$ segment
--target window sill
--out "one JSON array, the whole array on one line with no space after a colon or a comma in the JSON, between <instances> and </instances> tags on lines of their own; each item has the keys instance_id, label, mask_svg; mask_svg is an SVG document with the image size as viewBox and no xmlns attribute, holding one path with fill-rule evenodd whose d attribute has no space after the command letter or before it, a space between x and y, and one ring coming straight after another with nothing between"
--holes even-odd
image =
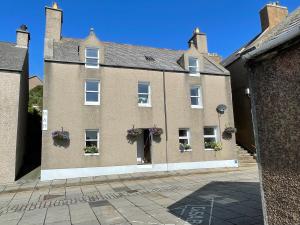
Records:
<instances>
[{"instance_id":1,"label":"window sill","mask_svg":"<svg viewBox=\"0 0 300 225\"><path fill-rule=\"evenodd\" d=\"M98 153L84 153L84 156L98 156L100 154Z\"/></svg>"},{"instance_id":2,"label":"window sill","mask_svg":"<svg viewBox=\"0 0 300 225\"><path fill-rule=\"evenodd\" d=\"M205 151L214 151L214 149L206 148L205 147Z\"/></svg>"},{"instance_id":3,"label":"window sill","mask_svg":"<svg viewBox=\"0 0 300 225\"><path fill-rule=\"evenodd\" d=\"M89 66L85 65L85 68L94 69L99 69L100 66L99 65L97 66Z\"/></svg>"},{"instance_id":4,"label":"window sill","mask_svg":"<svg viewBox=\"0 0 300 225\"><path fill-rule=\"evenodd\" d=\"M94 102L96 103L92 102L85 102L84 105L89 106L99 106L100 104L100 102Z\"/></svg>"},{"instance_id":5,"label":"window sill","mask_svg":"<svg viewBox=\"0 0 300 225\"><path fill-rule=\"evenodd\" d=\"M191 108L196 109L203 109L203 106L201 106L191 105Z\"/></svg>"},{"instance_id":6,"label":"window sill","mask_svg":"<svg viewBox=\"0 0 300 225\"><path fill-rule=\"evenodd\" d=\"M180 152L192 152L192 149L182 150L179 149Z\"/></svg>"},{"instance_id":7,"label":"window sill","mask_svg":"<svg viewBox=\"0 0 300 225\"><path fill-rule=\"evenodd\" d=\"M193 74L189 73L189 76L194 77L200 77L200 73Z\"/></svg>"},{"instance_id":8,"label":"window sill","mask_svg":"<svg viewBox=\"0 0 300 225\"><path fill-rule=\"evenodd\" d=\"M142 104L138 104L139 107L144 107L148 108L152 107L152 105L148 105L144 104L146 105Z\"/></svg>"}]
</instances>

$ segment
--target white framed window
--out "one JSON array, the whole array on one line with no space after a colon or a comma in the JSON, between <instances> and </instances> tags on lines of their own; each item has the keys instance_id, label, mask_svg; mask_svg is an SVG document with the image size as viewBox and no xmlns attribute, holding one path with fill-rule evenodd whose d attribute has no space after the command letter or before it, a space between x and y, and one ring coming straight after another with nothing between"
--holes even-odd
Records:
<instances>
[{"instance_id":1,"label":"white framed window","mask_svg":"<svg viewBox=\"0 0 300 225\"><path fill-rule=\"evenodd\" d=\"M96 80L86 80L85 83L85 105L100 105L100 81Z\"/></svg>"},{"instance_id":2,"label":"white framed window","mask_svg":"<svg viewBox=\"0 0 300 225\"><path fill-rule=\"evenodd\" d=\"M179 149L183 151L191 151L190 138L191 138L190 135L190 130L187 128L180 128L179 131L179 147L180 145Z\"/></svg>"},{"instance_id":3,"label":"white framed window","mask_svg":"<svg viewBox=\"0 0 300 225\"><path fill-rule=\"evenodd\" d=\"M204 127L204 144L205 150L214 150L214 144L218 142L218 134L217 136L218 130L216 126L206 126L208 127Z\"/></svg>"},{"instance_id":4,"label":"white framed window","mask_svg":"<svg viewBox=\"0 0 300 225\"><path fill-rule=\"evenodd\" d=\"M199 63L198 58L194 57L190 57L192 56L188 57L188 61L189 65L188 63L189 75L192 76L200 76L199 65Z\"/></svg>"},{"instance_id":5,"label":"white framed window","mask_svg":"<svg viewBox=\"0 0 300 225\"><path fill-rule=\"evenodd\" d=\"M148 82L138 82L138 106L145 107L151 107L151 92L150 83Z\"/></svg>"},{"instance_id":6,"label":"white framed window","mask_svg":"<svg viewBox=\"0 0 300 225\"><path fill-rule=\"evenodd\" d=\"M87 47L85 50L85 66L88 68L99 68L99 49L97 48Z\"/></svg>"},{"instance_id":7,"label":"white framed window","mask_svg":"<svg viewBox=\"0 0 300 225\"><path fill-rule=\"evenodd\" d=\"M99 148L99 130L97 129L88 129L86 130L85 131L85 147L89 147L94 146L98 148Z\"/></svg>"},{"instance_id":8,"label":"white framed window","mask_svg":"<svg viewBox=\"0 0 300 225\"><path fill-rule=\"evenodd\" d=\"M199 85L195 85L190 87L190 91L191 107L194 108L203 108L202 99L201 87Z\"/></svg>"}]
</instances>

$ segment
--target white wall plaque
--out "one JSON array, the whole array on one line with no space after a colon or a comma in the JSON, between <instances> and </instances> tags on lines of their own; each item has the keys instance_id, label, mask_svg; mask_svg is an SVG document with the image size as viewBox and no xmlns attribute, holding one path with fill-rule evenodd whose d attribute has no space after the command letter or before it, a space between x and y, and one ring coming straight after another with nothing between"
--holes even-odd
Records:
<instances>
[{"instance_id":1,"label":"white wall plaque","mask_svg":"<svg viewBox=\"0 0 300 225\"><path fill-rule=\"evenodd\" d=\"M47 130L48 118L48 110L43 110L42 119L42 130Z\"/></svg>"}]
</instances>

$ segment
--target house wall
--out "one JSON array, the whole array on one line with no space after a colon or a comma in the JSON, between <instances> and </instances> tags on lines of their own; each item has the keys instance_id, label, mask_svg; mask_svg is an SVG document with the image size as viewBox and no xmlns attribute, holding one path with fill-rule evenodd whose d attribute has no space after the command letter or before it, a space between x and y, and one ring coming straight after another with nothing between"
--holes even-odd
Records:
<instances>
[{"instance_id":1,"label":"house wall","mask_svg":"<svg viewBox=\"0 0 300 225\"><path fill-rule=\"evenodd\" d=\"M29 80L29 90L30 90L39 85L43 85L43 84L40 79L35 76L36 77L30 77Z\"/></svg>"},{"instance_id":2,"label":"house wall","mask_svg":"<svg viewBox=\"0 0 300 225\"><path fill-rule=\"evenodd\" d=\"M15 178L16 162L17 140L18 124L19 104L20 82L20 74L16 72L5 72L1 71L0 74L0 132L0 155L1 153L0 162L0 183L14 182Z\"/></svg>"},{"instance_id":3,"label":"house wall","mask_svg":"<svg viewBox=\"0 0 300 225\"><path fill-rule=\"evenodd\" d=\"M152 142L152 164L195 162L209 160L218 160L237 159L234 152L235 146L235 138L229 141L223 140L224 149L220 152L204 151L203 134L203 125L218 125L218 116L216 109L218 104L226 104L229 108L220 119L222 130L226 124L233 124L230 81L229 76L220 76L204 75L200 77L191 77L187 74L135 69L101 67L97 69L87 69L84 65L49 62L45 62L44 103L44 109L48 109L48 130L43 132L42 170L54 169L137 165L137 143L130 144L126 138L127 132L133 125L137 128L147 128L155 126L163 128L164 132L160 139ZM84 83L86 79L96 79L101 81L101 101L100 106L84 106ZM85 145L84 138L85 129L100 129L100 156L85 156L83 149ZM151 86L151 101L152 107L138 107L137 98L138 81L149 81ZM199 84L203 86L204 109L192 109L190 105L189 88L193 84ZM189 128L191 132L192 152L179 152L178 128ZM54 146L51 135L52 131L61 129L62 126L65 131L70 131L70 144L67 148ZM165 125L164 98L164 78L165 82L167 125L167 131Z\"/></svg>"},{"instance_id":4,"label":"house wall","mask_svg":"<svg viewBox=\"0 0 300 225\"><path fill-rule=\"evenodd\" d=\"M255 114L255 125L256 123L255 135L256 143L258 147L258 153L262 185L264 204L267 214L266 221L268 225L279 224L300 224L300 216L299 212L300 204L300 175L300 156L299 147L300 133L299 129L300 125L300 109L299 105L300 101L300 44L280 51L275 56L267 58L260 62L254 62L250 64L253 71L251 75L251 84L253 91L253 110Z\"/></svg>"},{"instance_id":5,"label":"house wall","mask_svg":"<svg viewBox=\"0 0 300 225\"><path fill-rule=\"evenodd\" d=\"M244 66L244 62L240 59L237 60L225 68L231 72L231 78L233 102L234 118L235 124L237 129L236 138L237 143L246 149L251 152L255 152L255 144L253 130L251 108L251 102L249 97L245 93L245 89L249 87L249 73Z\"/></svg>"}]
</instances>

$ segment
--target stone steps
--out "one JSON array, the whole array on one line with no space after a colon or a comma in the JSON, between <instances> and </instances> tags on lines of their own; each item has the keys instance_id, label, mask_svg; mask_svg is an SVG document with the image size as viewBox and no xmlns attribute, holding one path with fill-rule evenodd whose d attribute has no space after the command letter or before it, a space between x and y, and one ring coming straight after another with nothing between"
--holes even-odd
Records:
<instances>
[{"instance_id":1,"label":"stone steps","mask_svg":"<svg viewBox=\"0 0 300 225\"><path fill-rule=\"evenodd\" d=\"M257 163L256 160L256 155L252 155L246 150L240 146L237 146L238 150L239 166L244 167L248 166L252 166Z\"/></svg>"}]
</instances>

